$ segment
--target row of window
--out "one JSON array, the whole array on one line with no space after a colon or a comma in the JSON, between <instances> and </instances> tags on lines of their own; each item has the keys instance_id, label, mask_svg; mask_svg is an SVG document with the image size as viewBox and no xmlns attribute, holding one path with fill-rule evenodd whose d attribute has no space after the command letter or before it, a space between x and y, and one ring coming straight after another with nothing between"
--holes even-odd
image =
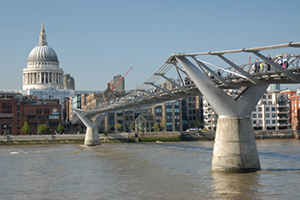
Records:
<instances>
[{"instance_id":1,"label":"row of window","mask_svg":"<svg viewBox=\"0 0 300 200\"><path fill-rule=\"evenodd\" d=\"M258 109L258 111L262 111L262 107L258 107L260 108L256 109L256 106L253 110L253 111L257 111ZM270 107L265 107L266 112L267 111L270 111ZM271 111L275 111L275 107L271 107Z\"/></svg>"},{"instance_id":2,"label":"row of window","mask_svg":"<svg viewBox=\"0 0 300 200\"><path fill-rule=\"evenodd\" d=\"M262 124L262 120L258 120L258 121L257 120L253 120L253 126L254 124ZM270 122L272 122L272 124L275 124L276 123L276 120L266 120L266 124L270 124ZM258 122L258 123L257 123Z\"/></svg>"},{"instance_id":3,"label":"row of window","mask_svg":"<svg viewBox=\"0 0 300 200\"><path fill-rule=\"evenodd\" d=\"M58 65L55 63L40 63L32 62L27 65Z\"/></svg>"},{"instance_id":4,"label":"row of window","mask_svg":"<svg viewBox=\"0 0 300 200\"><path fill-rule=\"evenodd\" d=\"M27 118L27 120L41 120L42 116L40 115L28 115ZM48 116L44 116L45 120L59 119L59 115L50 115Z\"/></svg>"},{"instance_id":5,"label":"row of window","mask_svg":"<svg viewBox=\"0 0 300 200\"><path fill-rule=\"evenodd\" d=\"M42 114L42 109L36 109L36 114ZM44 109L44 114L50 114L50 109Z\"/></svg>"},{"instance_id":6,"label":"row of window","mask_svg":"<svg viewBox=\"0 0 300 200\"><path fill-rule=\"evenodd\" d=\"M252 118L257 118L257 114L252 114ZM270 118L270 115L271 114L266 114L266 118ZM258 118L262 118L262 114L258 114ZM275 117L275 116L274 112L271 116L274 117Z\"/></svg>"},{"instance_id":7,"label":"row of window","mask_svg":"<svg viewBox=\"0 0 300 200\"><path fill-rule=\"evenodd\" d=\"M272 95L263 95L263 97L261 98L266 99L268 96L268 99L272 99Z\"/></svg>"},{"instance_id":8,"label":"row of window","mask_svg":"<svg viewBox=\"0 0 300 200\"><path fill-rule=\"evenodd\" d=\"M11 109L12 107L12 103L2 103L2 109Z\"/></svg>"}]
</instances>

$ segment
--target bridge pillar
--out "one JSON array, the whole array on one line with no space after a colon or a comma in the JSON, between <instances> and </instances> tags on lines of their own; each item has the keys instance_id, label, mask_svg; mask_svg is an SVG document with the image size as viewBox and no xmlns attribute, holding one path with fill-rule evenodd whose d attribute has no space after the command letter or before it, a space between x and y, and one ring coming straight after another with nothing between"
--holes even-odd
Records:
<instances>
[{"instance_id":1,"label":"bridge pillar","mask_svg":"<svg viewBox=\"0 0 300 200\"><path fill-rule=\"evenodd\" d=\"M200 91L207 99L219 116L217 126L211 167L212 171L237 172L243 173L256 171L260 170L260 164L250 117L252 111L263 94L269 85L262 85L258 86L254 85L246 88L240 93L238 97L234 98L226 93L223 89L216 87L209 78L185 57L175 57L180 65L181 65Z\"/></svg>"},{"instance_id":2,"label":"bridge pillar","mask_svg":"<svg viewBox=\"0 0 300 200\"><path fill-rule=\"evenodd\" d=\"M260 164L258 155L256 145L255 139L252 127L252 123L250 117L224 117L220 116L218 120L213 153L212 164L211 166L213 171L235 172L240 173L252 172L260 170Z\"/></svg>"},{"instance_id":3,"label":"bridge pillar","mask_svg":"<svg viewBox=\"0 0 300 200\"><path fill-rule=\"evenodd\" d=\"M79 111L73 110L74 113L77 114L77 115L86 127L87 128L86 131L84 145L89 146L101 145L100 144L99 134L98 127L99 123L103 120L106 115L106 114L99 115L94 122L92 122L81 113Z\"/></svg>"}]
</instances>

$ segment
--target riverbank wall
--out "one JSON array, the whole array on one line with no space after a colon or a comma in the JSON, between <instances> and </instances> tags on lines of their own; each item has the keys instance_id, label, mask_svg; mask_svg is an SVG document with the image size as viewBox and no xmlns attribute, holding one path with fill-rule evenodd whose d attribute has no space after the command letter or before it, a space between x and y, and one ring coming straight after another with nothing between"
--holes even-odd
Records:
<instances>
[{"instance_id":1,"label":"riverbank wall","mask_svg":"<svg viewBox=\"0 0 300 200\"><path fill-rule=\"evenodd\" d=\"M199 132L195 132L191 131L189 132L158 132L136 133L125 133L109 134L105 135L103 134L99 134L100 140L101 143L116 142L140 142L173 141L196 141L200 140L213 141L215 136L215 132L211 131ZM63 134L61 135L12 135L0 136L0 144L67 144L76 143L83 144L84 142L85 134ZM287 130L279 131L271 131L254 131L255 137L257 139L280 139L291 138L300 139L300 131Z\"/></svg>"}]
</instances>

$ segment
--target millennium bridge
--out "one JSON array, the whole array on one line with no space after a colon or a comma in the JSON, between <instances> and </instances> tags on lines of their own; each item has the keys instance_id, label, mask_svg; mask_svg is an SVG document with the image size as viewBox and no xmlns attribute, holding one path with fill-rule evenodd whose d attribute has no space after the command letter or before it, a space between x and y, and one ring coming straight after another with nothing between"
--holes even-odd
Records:
<instances>
[{"instance_id":1,"label":"millennium bridge","mask_svg":"<svg viewBox=\"0 0 300 200\"><path fill-rule=\"evenodd\" d=\"M299 64L300 54L280 54L272 57L271 59L262 53L267 50L293 48L300 48L300 42L289 42L291 43L253 48L244 48L235 50L219 51L214 51L199 53L178 53L172 54L158 70L137 89L127 91L126 96L104 106L91 110L72 109L78 118L74 117L72 123L77 123L79 118L86 127L85 146L92 146L100 144L98 126L108 112L113 111L137 109L150 106L164 102L171 101L190 96L201 95L205 96L218 115L218 119L211 167L213 171L238 172L252 172L260 170L260 164L253 132L250 114L265 91L270 84L289 83L300 83L300 66ZM263 61L256 64L252 63L241 65L229 60L225 55L235 54L234 53L254 55ZM203 57L207 57L223 62L222 67L217 64L205 61ZM167 81L174 87L170 88L162 87L159 83L161 80ZM236 96L232 96L228 92L232 88L240 93ZM178 77L179 81L173 80L174 75Z\"/></svg>"}]
</instances>

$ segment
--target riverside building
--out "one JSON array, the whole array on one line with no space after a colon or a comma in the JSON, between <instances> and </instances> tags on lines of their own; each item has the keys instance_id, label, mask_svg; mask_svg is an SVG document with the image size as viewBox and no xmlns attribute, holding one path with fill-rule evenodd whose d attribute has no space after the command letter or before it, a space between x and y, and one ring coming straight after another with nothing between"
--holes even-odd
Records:
<instances>
[{"instance_id":1,"label":"riverside building","mask_svg":"<svg viewBox=\"0 0 300 200\"><path fill-rule=\"evenodd\" d=\"M50 134L55 134L56 130L58 126L61 122L61 105L59 104L59 100L47 99L37 99L33 96L24 96L19 93L0 93L0 121L1 135L5 135L9 134L16 135L24 134L21 130L25 122L28 122L29 126L31 130L30 134L37 134L37 129L38 125L43 124L47 124L50 128Z\"/></svg>"}]
</instances>

